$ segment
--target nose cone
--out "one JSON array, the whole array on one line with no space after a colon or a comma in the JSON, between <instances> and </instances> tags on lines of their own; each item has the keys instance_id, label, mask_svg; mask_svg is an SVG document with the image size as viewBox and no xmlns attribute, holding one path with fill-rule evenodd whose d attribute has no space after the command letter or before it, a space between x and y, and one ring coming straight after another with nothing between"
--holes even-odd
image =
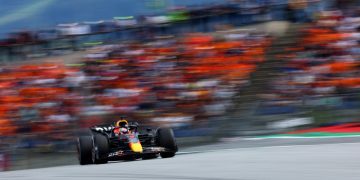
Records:
<instances>
[{"instance_id":1,"label":"nose cone","mask_svg":"<svg viewBox=\"0 0 360 180\"><path fill-rule=\"evenodd\" d=\"M142 153L143 151L143 150L142 146L140 142L136 142L138 143L130 143L130 149L134 152L138 153Z\"/></svg>"}]
</instances>

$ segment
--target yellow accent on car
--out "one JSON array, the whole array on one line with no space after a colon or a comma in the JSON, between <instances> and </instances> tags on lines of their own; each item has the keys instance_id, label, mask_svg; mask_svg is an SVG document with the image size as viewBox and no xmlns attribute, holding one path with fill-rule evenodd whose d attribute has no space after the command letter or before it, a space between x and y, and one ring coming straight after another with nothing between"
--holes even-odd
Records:
<instances>
[{"instance_id":1,"label":"yellow accent on car","mask_svg":"<svg viewBox=\"0 0 360 180\"><path fill-rule=\"evenodd\" d=\"M130 147L132 151L138 153L142 153L143 152L143 148L140 142L136 142L138 143L130 143Z\"/></svg>"}]
</instances>

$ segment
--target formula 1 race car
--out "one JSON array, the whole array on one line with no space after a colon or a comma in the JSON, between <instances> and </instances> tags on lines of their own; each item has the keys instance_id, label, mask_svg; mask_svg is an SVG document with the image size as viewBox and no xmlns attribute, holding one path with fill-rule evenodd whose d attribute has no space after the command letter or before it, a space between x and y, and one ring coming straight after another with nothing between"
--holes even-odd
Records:
<instances>
[{"instance_id":1,"label":"formula 1 race car","mask_svg":"<svg viewBox=\"0 0 360 180\"><path fill-rule=\"evenodd\" d=\"M148 159L157 158L159 155L163 158L167 158L174 157L178 149L177 146L172 129L168 128L160 128L154 129L148 128L142 133L138 132L138 123L132 123L128 126L129 131L126 133L119 133L118 127L112 125L96 126L90 128L91 134L86 136L79 137L77 141L77 148L79 161L81 165L92 164L102 164L106 163L110 160L123 160Z\"/></svg>"}]
</instances>

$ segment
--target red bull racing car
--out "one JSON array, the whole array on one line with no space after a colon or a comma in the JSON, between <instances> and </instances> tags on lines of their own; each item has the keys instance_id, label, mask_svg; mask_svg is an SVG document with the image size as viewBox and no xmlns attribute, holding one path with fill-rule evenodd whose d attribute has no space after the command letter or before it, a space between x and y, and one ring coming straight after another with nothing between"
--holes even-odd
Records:
<instances>
[{"instance_id":1,"label":"red bull racing car","mask_svg":"<svg viewBox=\"0 0 360 180\"><path fill-rule=\"evenodd\" d=\"M90 128L91 134L86 136L82 136L77 139L77 147L79 163L82 165L91 164L102 164L106 163L110 160L123 160L146 159L157 158L159 155L163 158L167 158L174 157L178 149L177 146L172 129L168 128L162 128L152 129L148 128L142 133L139 132L137 123L129 123L125 120L121 120L114 125L109 125L95 126Z\"/></svg>"}]
</instances>

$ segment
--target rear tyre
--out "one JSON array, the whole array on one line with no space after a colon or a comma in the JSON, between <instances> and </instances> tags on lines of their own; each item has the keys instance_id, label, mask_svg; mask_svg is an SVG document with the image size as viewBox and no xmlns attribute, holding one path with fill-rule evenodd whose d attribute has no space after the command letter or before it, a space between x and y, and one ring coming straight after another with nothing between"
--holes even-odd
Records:
<instances>
[{"instance_id":1,"label":"rear tyre","mask_svg":"<svg viewBox=\"0 0 360 180\"><path fill-rule=\"evenodd\" d=\"M108 162L109 146L108 140L107 137L101 134L96 133L93 137L94 143L94 145L92 151L92 159L93 163L98 164L104 164Z\"/></svg>"},{"instance_id":2,"label":"rear tyre","mask_svg":"<svg viewBox=\"0 0 360 180\"><path fill-rule=\"evenodd\" d=\"M167 158L174 157L177 150L178 149L177 146L172 129L168 128L159 128L156 133L156 141L158 146L166 148L166 149L170 151L166 152L159 153L162 158Z\"/></svg>"},{"instance_id":3,"label":"rear tyre","mask_svg":"<svg viewBox=\"0 0 360 180\"><path fill-rule=\"evenodd\" d=\"M80 136L77 141L77 145L78 157L80 165L83 165L92 164L92 156L93 142L91 136Z\"/></svg>"}]
</instances>

